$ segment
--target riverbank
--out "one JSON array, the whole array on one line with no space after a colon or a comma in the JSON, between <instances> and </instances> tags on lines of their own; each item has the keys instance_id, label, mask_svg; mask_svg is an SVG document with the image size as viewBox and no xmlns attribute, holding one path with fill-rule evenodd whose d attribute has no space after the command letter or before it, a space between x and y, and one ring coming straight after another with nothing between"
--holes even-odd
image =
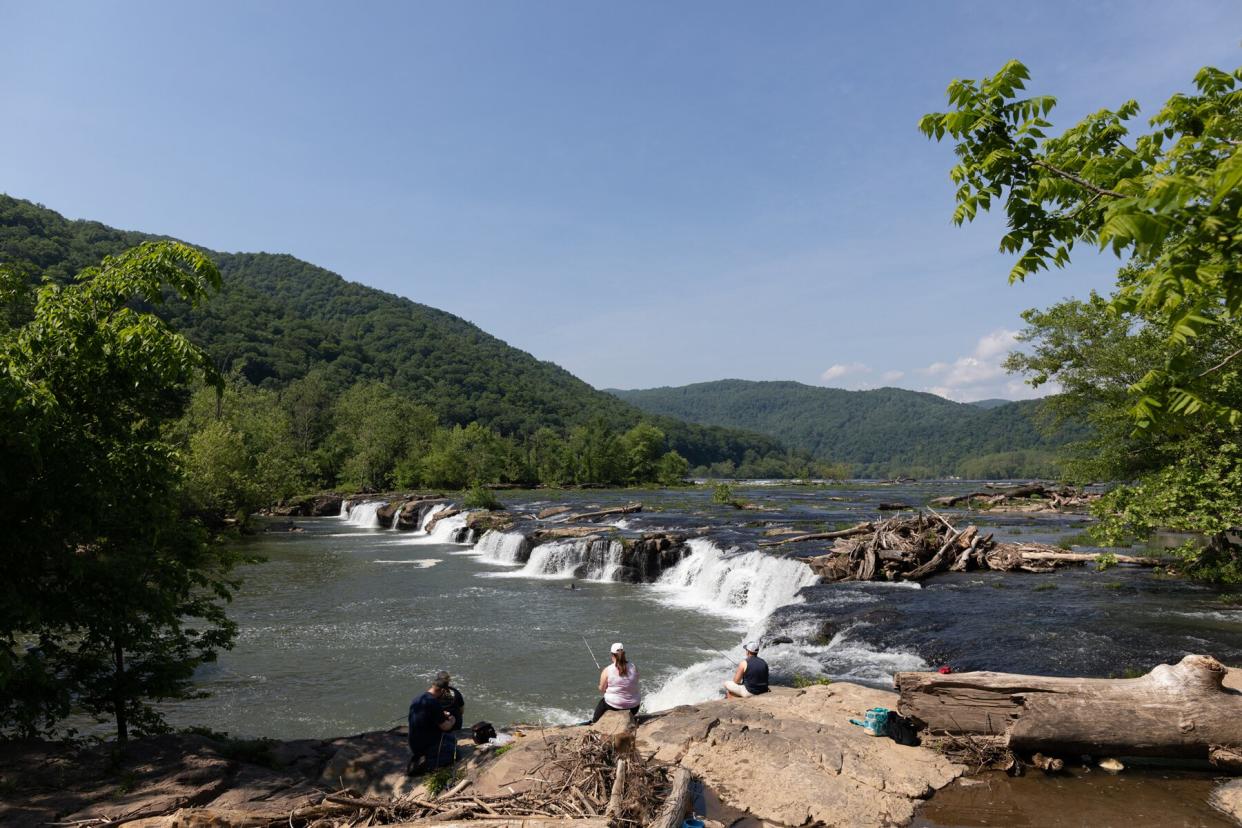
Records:
<instances>
[{"instance_id":1,"label":"riverbank","mask_svg":"<svg viewBox=\"0 0 1242 828\"><path fill-rule=\"evenodd\" d=\"M408 756L403 728L331 740L232 742L199 734L138 739L119 757L106 745L78 749L61 743L11 744L0 750L0 770L6 795L0 805L0 823L18 826L125 819L132 828L165 828L196 824L239 826L275 823L299 826L330 815L323 792L347 789L366 800L435 799L424 778L412 780L403 774ZM933 751L870 737L848 722L870 707L895 704L894 694L845 683L797 690L782 687L767 696L741 702L713 701L675 709L645 721L637 731L637 751L657 764L685 767L710 790L715 808L744 813L771 824L801 825L809 821L852 826L905 824L921 801L965 771ZM466 743L458 774L482 797L503 794L509 781L530 775L551 742L573 738L586 727L516 728L515 747L494 758Z\"/></svg>"},{"instance_id":2,"label":"riverbank","mask_svg":"<svg viewBox=\"0 0 1242 828\"><path fill-rule=\"evenodd\" d=\"M779 688L760 698L685 705L643 720L635 735L636 759L647 765L688 770L696 782L690 808L708 817L709 825L838 826L1091 825L1100 828L1114 826L1242 824L1236 786L1205 773L1127 770L1118 778L1080 767L1053 778L1036 773L1018 781L994 772L971 778L970 769L935 751L870 736L849 722L871 707L898 705L894 693L843 683L799 689ZM493 818L478 825L494 824L505 798L538 790L550 755L592 730L589 726L515 727L512 748L477 748L459 733L463 756L452 777L407 777L404 727L329 740L237 742L208 735L178 735L135 740L123 753L106 744L11 743L0 745L0 823L25 828L53 823L87 826L124 823L130 828L293 826L344 824L359 816L395 823L401 813L463 814L463 807ZM588 796L565 806L565 813L584 818L604 811L604 801ZM1146 819L1158 803L1160 823ZM619 723L603 721L605 732Z\"/></svg>"}]
</instances>

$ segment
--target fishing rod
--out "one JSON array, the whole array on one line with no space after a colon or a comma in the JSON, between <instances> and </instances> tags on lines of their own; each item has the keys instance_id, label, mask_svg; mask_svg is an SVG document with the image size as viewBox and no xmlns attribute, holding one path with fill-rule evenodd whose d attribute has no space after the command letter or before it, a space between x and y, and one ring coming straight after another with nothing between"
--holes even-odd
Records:
<instances>
[{"instance_id":1,"label":"fishing rod","mask_svg":"<svg viewBox=\"0 0 1242 828\"><path fill-rule=\"evenodd\" d=\"M596 657L595 656L591 647L584 635L583 634L582 638L597 668L598 669L602 669Z\"/></svg>"},{"instance_id":2,"label":"fishing rod","mask_svg":"<svg viewBox=\"0 0 1242 828\"><path fill-rule=\"evenodd\" d=\"M704 637L699 635L696 633L691 633L692 637L696 638L709 649L717 653L724 658L729 661L735 660L734 657L726 654L710 644Z\"/></svg>"}]
</instances>

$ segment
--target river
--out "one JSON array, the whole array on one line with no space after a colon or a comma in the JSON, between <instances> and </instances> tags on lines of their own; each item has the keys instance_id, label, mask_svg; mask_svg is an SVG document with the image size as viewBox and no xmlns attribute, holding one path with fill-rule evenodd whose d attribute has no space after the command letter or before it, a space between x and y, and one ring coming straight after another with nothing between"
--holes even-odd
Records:
<instances>
[{"instance_id":1,"label":"river","mask_svg":"<svg viewBox=\"0 0 1242 828\"><path fill-rule=\"evenodd\" d=\"M1124 674L1201 651L1235 664L1242 659L1242 614L1221 591L1122 566L1097 573L1091 566L1044 575L985 573L945 574L920 585L850 584L819 585L800 561L754 550L772 526L814 531L876 517L879 502L923 505L930 497L967 490L968 483L928 484L827 486L749 485L735 487L735 496L757 508L739 509L712 503L710 489L500 493L510 509L526 513L560 503L581 510L641 500L644 511L609 521L620 535L663 530L690 534L687 556L649 585L616 582L606 545L584 573L581 543L543 544L522 564L510 561L521 538L494 533L477 546L450 542L460 517L438 522L432 534L379 528L374 505L355 506L350 516L267 520L268 532L239 541L267 562L243 568L244 583L229 611L240 627L236 647L199 671L197 684L211 696L168 705L164 710L173 725L201 725L238 735L290 738L331 736L389 727L403 722L407 703L439 668L450 670L467 700L467 721L568 723L585 719L597 698L595 659L606 659L610 643L620 640L639 669L648 711L716 697L747 636L790 639L764 649L777 680L821 676L888 686L894 671L939 667L1103 676ZM973 514L968 519L999 535L1082 547L1085 517L1033 514Z\"/></svg>"}]
</instances>

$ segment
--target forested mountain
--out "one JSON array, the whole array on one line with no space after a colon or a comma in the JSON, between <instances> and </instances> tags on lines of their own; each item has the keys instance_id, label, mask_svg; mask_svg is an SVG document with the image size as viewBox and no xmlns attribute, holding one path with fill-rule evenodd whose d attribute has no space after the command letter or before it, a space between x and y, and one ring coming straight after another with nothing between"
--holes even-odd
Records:
<instances>
[{"instance_id":1,"label":"forested mountain","mask_svg":"<svg viewBox=\"0 0 1242 828\"><path fill-rule=\"evenodd\" d=\"M203 307L193 309L174 298L156 309L205 349L224 373L237 373L259 388L279 389L318 368L336 393L361 380L377 380L412 401L430 408L444 425L477 423L506 435L526 438L545 426L560 432L593 421L620 431L646 419L664 431L669 446L695 465L760 457L785 458L786 450L774 438L717 427L705 427L642 412L591 386L551 362L541 361L451 314L353 282L287 254L207 252L216 263L224 280L224 289ZM28 268L32 279L45 274L62 283L108 256L157 236L112 228L93 221L70 221L48 208L0 194L0 263Z\"/></svg>"},{"instance_id":2,"label":"forested mountain","mask_svg":"<svg viewBox=\"0 0 1242 828\"><path fill-rule=\"evenodd\" d=\"M859 476L910 474L917 476L956 474L967 477L1045 476L1054 474L1053 453L1056 448L1083 435L1083 430L1063 427L1046 434L1040 415L1041 402L1031 401L983 406L953 402L935 395L893 388L857 391L807 386L796 382L763 382L724 380L684 386L610 392L646 411L701 423L742 428L765 433L821 459L850 463Z\"/></svg>"}]
</instances>

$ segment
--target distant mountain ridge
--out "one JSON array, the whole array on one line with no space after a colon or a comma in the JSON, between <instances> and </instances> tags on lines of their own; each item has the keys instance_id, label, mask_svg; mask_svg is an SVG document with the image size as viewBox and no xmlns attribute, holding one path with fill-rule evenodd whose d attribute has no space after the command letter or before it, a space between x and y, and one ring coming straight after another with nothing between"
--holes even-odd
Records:
<instances>
[{"instance_id":1,"label":"distant mountain ridge","mask_svg":"<svg viewBox=\"0 0 1242 828\"><path fill-rule=\"evenodd\" d=\"M379 380L406 396L433 409L444 424L479 422L504 434L527 436L544 427L562 430L597 419L623 430L646 418L665 431L670 446L696 465L728 459L739 463L747 455L786 457L786 449L774 438L727 428L698 425L643 412L593 387L556 365L514 348L465 320L444 311L347 280L337 274L286 254L206 252L218 265L224 282L223 290L204 305L195 309L173 298L153 310L170 320L210 354L221 370L239 372L255 385L278 388L320 367L338 389L362 379ZM32 280L44 274L63 284L86 267L141 242L164 237L113 228L98 222L67 219L42 205L0 194L0 263L26 268Z\"/></svg>"},{"instance_id":2,"label":"distant mountain ridge","mask_svg":"<svg viewBox=\"0 0 1242 828\"><path fill-rule=\"evenodd\" d=\"M1042 403L1037 400L980 405L954 402L935 395L895 388L855 391L810 386L792 381L751 381L730 379L673 387L609 391L618 397L646 411L702 423L742 428L770 435L792 447L809 451L818 459L850 463L858 476L888 476L900 474L919 476L1007 477L1050 476L1055 473L1054 451L1059 447L1086 434L1084 429L1063 427L1047 434L1040 419Z\"/></svg>"}]
</instances>

